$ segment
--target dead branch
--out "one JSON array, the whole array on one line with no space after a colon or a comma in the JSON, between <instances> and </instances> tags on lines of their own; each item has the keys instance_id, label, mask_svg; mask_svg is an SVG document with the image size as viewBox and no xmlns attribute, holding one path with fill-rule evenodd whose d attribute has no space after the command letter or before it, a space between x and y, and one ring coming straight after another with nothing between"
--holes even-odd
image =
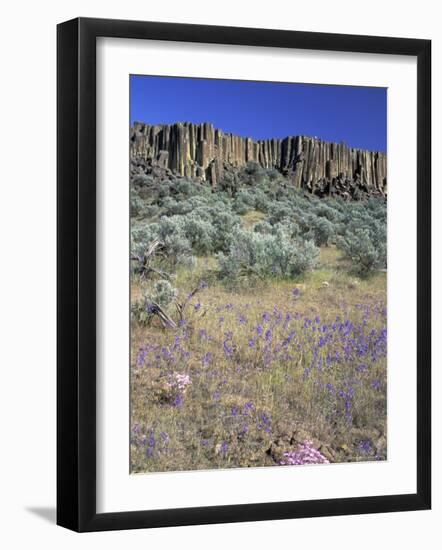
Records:
<instances>
[{"instance_id":1,"label":"dead branch","mask_svg":"<svg viewBox=\"0 0 442 550\"><path fill-rule=\"evenodd\" d=\"M163 278L171 280L171 275L165 271L155 268L151 264L155 256L159 254L161 250L164 245L160 240L156 239L156 240L152 242L150 246L145 250L144 254L140 256L135 254L130 255L132 260L138 261L140 274L143 279L151 272L156 274Z\"/></svg>"},{"instance_id":2,"label":"dead branch","mask_svg":"<svg viewBox=\"0 0 442 550\"><path fill-rule=\"evenodd\" d=\"M172 320L156 302L151 302L151 313L157 315L162 323L164 328L177 328L177 324Z\"/></svg>"},{"instance_id":3,"label":"dead branch","mask_svg":"<svg viewBox=\"0 0 442 550\"><path fill-rule=\"evenodd\" d=\"M201 288L202 287L198 286L196 288L189 293L184 301L180 302L177 300L175 300L175 306L179 317L181 321L183 320L184 316L184 311L186 307L190 301Z\"/></svg>"}]
</instances>

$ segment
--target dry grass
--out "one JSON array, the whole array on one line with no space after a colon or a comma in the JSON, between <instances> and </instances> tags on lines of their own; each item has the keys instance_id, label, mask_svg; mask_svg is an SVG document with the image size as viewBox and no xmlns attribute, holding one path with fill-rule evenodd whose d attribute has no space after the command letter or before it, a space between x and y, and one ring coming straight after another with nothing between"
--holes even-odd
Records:
<instances>
[{"instance_id":1,"label":"dry grass","mask_svg":"<svg viewBox=\"0 0 442 550\"><path fill-rule=\"evenodd\" d=\"M249 229L256 225L258 223L266 219L266 214L260 211L254 210L250 210L245 214L241 216L242 224L245 229Z\"/></svg>"},{"instance_id":2,"label":"dry grass","mask_svg":"<svg viewBox=\"0 0 442 550\"><path fill-rule=\"evenodd\" d=\"M380 273L362 281L348 273L338 251L333 248L322 249L318 269L294 281L276 280L248 285L246 281L235 288L227 288L210 277L210 270L214 268L214 258L200 258L194 271L180 270L174 283L183 298L203 278L209 281L208 286L197 293L186 307L184 323L177 330L165 329L155 319L148 327L132 322L131 400L132 432L131 459L133 472L184 470L275 465L279 463L284 452L292 450L304 440L310 439L321 453L332 462L381 459L386 458L386 378L385 327L386 273ZM132 300L149 292L149 283L133 278ZM188 376L191 383L180 390L175 381L176 372Z\"/></svg>"}]
</instances>

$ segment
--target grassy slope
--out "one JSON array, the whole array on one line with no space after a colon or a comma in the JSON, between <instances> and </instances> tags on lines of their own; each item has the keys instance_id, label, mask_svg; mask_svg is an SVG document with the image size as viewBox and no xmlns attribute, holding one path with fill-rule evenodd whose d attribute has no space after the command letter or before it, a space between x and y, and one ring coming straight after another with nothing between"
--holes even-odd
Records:
<instances>
[{"instance_id":1,"label":"grassy slope","mask_svg":"<svg viewBox=\"0 0 442 550\"><path fill-rule=\"evenodd\" d=\"M322 248L318 268L294 281L281 280L230 289L215 282L195 295L186 308L186 324L176 330L163 329L156 320L148 327L132 325L132 468L133 472L203 469L218 467L259 466L277 464L285 451L293 450L302 441L309 438L331 462L386 458L386 356L371 360L359 373L354 353L345 361L338 361L325 368L326 354L342 352L346 341L337 336L322 349L316 346L320 328L349 319L357 327L350 337L373 330L380 332L386 321L381 312L386 303L386 273L379 273L364 281L347 272L347 266L335 248ZM174 283L182 296L191 291L214 262L213 258L201 258L193 271L180 270ZM180 399L170 383L176 372L188 374L191 381ZM149 284L133 279L132 298L142 296ZM312 353L315 346L323 363L306 374L315 360ZM292 342L284 347L285 338L293 332L297 333ZM305 328L305 319L312 320L312 326ZM245 225L257 222L245 219ZM350 402L350 413L345 407ZM317 328L314 320L320 318Z\"/></svg>"}]
</instances>

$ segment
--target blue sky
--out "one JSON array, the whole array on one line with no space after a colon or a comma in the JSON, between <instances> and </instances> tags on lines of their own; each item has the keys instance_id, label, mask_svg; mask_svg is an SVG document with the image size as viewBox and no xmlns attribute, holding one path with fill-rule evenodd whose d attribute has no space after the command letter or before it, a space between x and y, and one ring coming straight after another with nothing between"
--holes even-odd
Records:
<instances>
[{"instance_id":1,"label":"blue sky","mask_svg":"<svg viewBox=\"0 0 442 550\"><path fill-rule=\"evenodd\" d=\"M376 88L286 83L254 82L235 80L224 80L130 75L131 122L140 121L152 124L183 122L210 122L224 131L256 139L283 138L289 135L299 135L316 136L328 141L343 142L350 146L372 150L386 151L387 130L386 126L387 92L386 88Z\"/></svg>"}]
</instances>

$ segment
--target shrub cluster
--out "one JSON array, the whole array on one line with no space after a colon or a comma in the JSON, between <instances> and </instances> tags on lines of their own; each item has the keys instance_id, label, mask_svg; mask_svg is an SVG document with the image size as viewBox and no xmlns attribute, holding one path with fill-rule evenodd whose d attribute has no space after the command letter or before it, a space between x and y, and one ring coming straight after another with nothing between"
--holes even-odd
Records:
<instances>
[{"instance_id":1,"label":"shrub cluster","mask_svg":"<svg viewBox=\"0 0 442 550\"><path fill-rule=\"evenodd\" d=\"M141 255L156 238L162 242L162 254L155 260L165 269L174 269L180 265L192 266L195 256L217 255L220 275L223 279L246 275L293 277L313 267L318 247L334 244L350 259L355 270L362 275L386 266L386 202L380 198L362 202L347 202L338 198L319 198L293 187L277 170L266 170L253 162L236 171L227 171L224 178L216 188L183 178L173 176L157 183L150 175L138 175L133 178L131 191L132 251ZM249 212L261 213L259 221L248 227L244 222Z\"/></svg>"},{"instance_id":2,"label":"shrub cluster","mask_svg":"<svg viewBox=\"0 0 442 550\"><path fill-rule=\"evenodd\" d=\"M137 300L131 300L131 313L132 319L137 321L139 324L144 325L148 324L152 318L156 304L165 310L177 296L177 291L169 281L161 279L155 282L149 293Z\"/></svg>"},{"instance_id":3,"label":"shrub cluster","mask_svg":"<svg viewBox=\"0 0 442 550\"><path fill-rule=\"evenodd\" d=\"M312 241L291 238L289 234L282 229L274 233L261 233L238 229L233 235L230 247L227 253L219 253L217 257L219 262L221 279L235 279L239 276L253 276L264 277L274 275L286 277L294 277L313 267L318 251Z\"/></svg>"}]
</instances>

